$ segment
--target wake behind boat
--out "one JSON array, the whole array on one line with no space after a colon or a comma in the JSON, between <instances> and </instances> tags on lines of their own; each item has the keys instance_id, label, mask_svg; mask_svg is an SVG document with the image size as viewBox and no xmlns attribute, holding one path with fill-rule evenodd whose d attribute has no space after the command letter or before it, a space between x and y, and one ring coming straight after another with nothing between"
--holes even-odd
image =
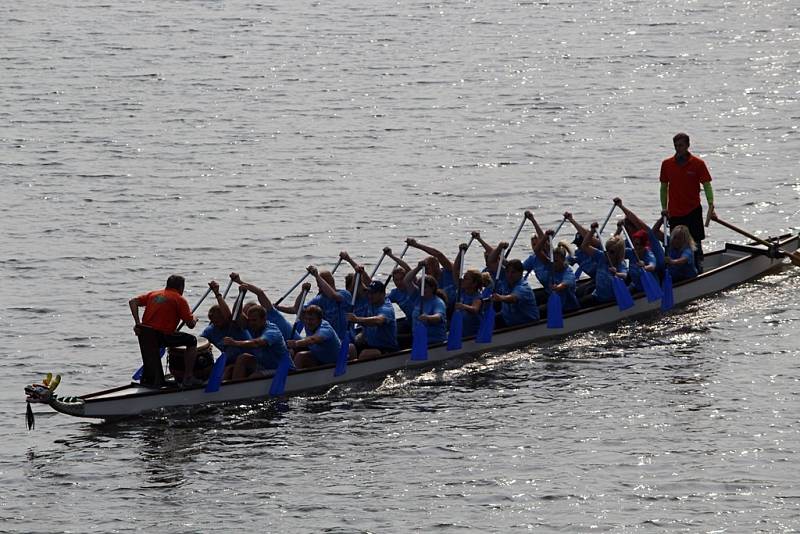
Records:
<instances>
[{"instance_id":1,"label":"wake behind boat","mask_svg":"<svg viewBox=\"0 0 800 534\"><path fill-rule=\"evenodd\" d=\"M479 343L474 336L465 338L460 348L449 350L446 343L430 344L425 361L412 359L412 349L404 349L369 360L349 362L345 373L337 376L334 364L290 372L286 378L284 393L288 395L327 388L337 384L385 375L397 370L419 368L436 364L447 360L472 356L494 350L524 346L548 338L567 336L578 332L611 325L633 317L661 312L661 303L648 299L644 293L633 294L633 305L621 312L614 302L594 306L563 314L563 328L549 329L546 318L527 324L496 329L488 343ZM201 386L184 388L170 387L151 389L136 383L74 397L60 397L54 393L59 380L46 379L43 383L26 386L25 391L28 402L47 404L59 412L78 417L108 419L139 415L150 411L181 406L194 406L233 401L255 401L268 398L273 384L273 376L224 381L216 392L208 392ZM767 241L763 240L745 245L728 243L722 249L705 254L705 271L695 278L675 283L673 289L674 305L682 305L760 276L783 265L786 257L796 261L800 235L784 235ZM33 423L29 404L29 426Z\"/></svg>"}]
</instances>

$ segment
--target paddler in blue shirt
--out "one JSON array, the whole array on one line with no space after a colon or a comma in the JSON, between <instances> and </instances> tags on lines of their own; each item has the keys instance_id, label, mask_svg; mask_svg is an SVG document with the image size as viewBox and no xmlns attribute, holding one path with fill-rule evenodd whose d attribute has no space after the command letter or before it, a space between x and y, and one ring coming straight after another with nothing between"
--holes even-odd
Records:
<instances>
[{"instance_id":1,"label":"paddler in blue shirt","mask_svg":"<svg viewBox=\"0 0 800 534\"><path fill-rule=\"evenodd\" d=\"M406 241L409 247L418 249L430 255L424 259L426 267L426 274L435 278L438 286L444 293L448 302L454 303L457 291L454 273L454 263L447 258L445 254L433 247L421 244L415 238L407 238Z\"/></svg>"},{"instance_id":2,"label":"paddler in blue shirt","mask_svg":"<svg viewBox=\"0 0 800 534\"><path fill-rule=\"evenodd\" d=\"M319 306L323 312L323 317L333 328L340 339L345 339L348 326L345 315L351 311L352 294L345 289L339 290L336 289L334 277L329 271L319 271L315 266L311 265L307 269L316 280L319 292L308 304Z\"/></svg>"},{"instance_id":3,"label":"paddler in blue shirt","mask_svg":"<svg viewBox=\"0 0 800 534\"><path fill-rule=\"evenodd\" d=\"M418 298L418 289L412 284L406 283L405 276L411 269L409 265L401 258L393 254L391 248L386 247L382 250L387 256L397 264L393 270L391 276L395 286L388 294L388 300L392 303L397 304L405 316L396 320L398 335L402 337L409 337L411 334L411 318L413 314L413 310Z\"/></svg>"},{"instance_id":4,"label":"paddler in blue shirt","mask_svg":"<svg viewBox=\"0 0 800 534\"><path fill-rule=\"evenodd\" d=\"M516 258L506 262L505 271L505 283L501 288L502 294L495 292L492 297L492 301L501 303L501 313L496 319L495 328L522 324L539 320L539 310L534 293L527 281L523 278L524 270L522 262Z\"/></svg>"},{"instance_id":5,"label":"paddler in blue shirt","mask_svg":"<svg viewBox=\"0 0 800 534\"><path fill-rule=\"evenodd\" d=\"M283 336L278 328L267 321L266 311L261 305L253 305L248 309L247 314L248 329L253 339L247 340L236 340L227 336L223 340L224 345L244 349L245 352L239 355L233 368L232 379L237 380L265 374L269 371L276 369L282 358L288 355L288 350Z\"/></svg>"},{"instance_id":6,"label":"paddler in blue shirt","mask_svg":"<svg viewBox=\"0 0 800 534\"><path fill-rule=\"evenodd\" d=\"M323 311L319 306L311 304L304 309L301 316L307 336L302 339L288 341L289 348L295 351L294 363L297 368L305 368L336 363L341 347L341 340L329 322L323 319Z\"/></svg>"},{"instance_id":7,"label":"paddler in blue shirt","mask_svg":"<svg viewBox=\"0 0 800 534\"><path fill-rule=\"evenodd\" d=\"M363 328L363 332L356 337L355 344L359 360L373 359L381 355L393 352L398 350L397 332L394 309L391 303L386 298L384 283L375 280L371 282L367 290L368 306L361 316L356 312L347 315L348 322L360 324Z\"/></svg>"},{"instance_id":8,"label":"paddler in blue shirt","mask_svg":"<svg viewBox=\"0 0 800 534\"><path fill-rule=\"evenodd\" d=\"M259 304L266 310L268 322L278 328L286 341L293 338L293 326L277 308L272 303L263 289L253 284L242 281L238 273L233 272L230 276L232 280L256 296ZM299 305L299 301L300 295L298 294L296 305Z\"/></svg>"},{"instance_id":9,"label":"paddler in blue shirt","mask_svg":"<svg viewBox=\"0 0 800 534\"><path fill-rule=\"evenodd\" d=\"M591 224L591 229L584 232L581 249L597 263L595 282L595 289L592 295L596 303L603 303L616 300L611 282L614 276L623 280L627 279L627 268L624 262L625 256L625 250L624 241L618 236L614 236L608 239L605 244L605 252L600 248L595 248L592 243L598 241L592 239L589 235L590 230L593 234L599 225L595 222Z\"/></svg>"},{"instance_id":10,"label":"paddler in blue shirt","mask_svg":"<svg viewBox=\"0 0 800 534\"><path fill-rule=\"evenodd\" d=\"M239 355L243 352L240 348L231 346L227 347L224 346L223 339L227 337L240 341L252 339L248 331L232 320L231 310L219 290L219 284L212 280L209 285L218 303L211 306L208 312L209 325L202 331L201 336L207 339L221 352L226 352L226 365L233 365Z\"/></svg>"},{"instance_id":11,"label":"paddler in blue shirt","mask_svg":"<svg viewBox=\"0 0 800 534\"><path fill-rule=\"evenodd\" d=\"M421 295L422 303L417 302L412 313L412 324L417 321L425 325L427 332L428 343L436 343L445 341L447 337L447 315L446 294L438 286L438 281L432 275L426 275L424 295ZM417 287L417 294L420 294L419 287L421 280L417 281L417 275L427 264L426 260L421 260L415 269L406 274L406 283L413 284Z\"/></svg>"}]
</instances>

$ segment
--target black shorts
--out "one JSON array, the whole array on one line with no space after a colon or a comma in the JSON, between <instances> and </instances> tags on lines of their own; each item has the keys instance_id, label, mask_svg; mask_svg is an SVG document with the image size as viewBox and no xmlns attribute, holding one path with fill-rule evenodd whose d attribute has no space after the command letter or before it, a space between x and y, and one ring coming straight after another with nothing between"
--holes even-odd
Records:
<instances>
[{"instance_id":1,"label":"black shorts","mask_svg":"<svg viewBox=\"0 0 800 534\"><path fill-rule=\"evenodd\" d=\"M194 335L184 332L176 332L168 334L158 331L158 337L160 345L164 347L197 347L197 340Z\"/></svg>"},{"instance_id":2,"label":"black shorts","mask_svg":"<svg viewBox=\"0 0 800 534\"><path fill-rule=\"evenodd\" d=\"M669 224L671 229L673 229L679 225L683 225L687 226L692 237L698 245L707 236L705 236L702 206L699 206L688 214L680 217L669 217Z\"/></svg>"},{"instance_id":3,"label":"black shorts","mask_svg":"<svg viewBox=\"0 0 800 534\"><path fill-rule=\"evenodd\" d=\"M379 350L382 356L383 355L399 350L398 348L382 347L375 347L368 345L366 341L365 336L361 335L356 337L354 344L356 348L357 354L360 354L363 350L368 349L372 349Z\"/></svg>"}]
</instances>

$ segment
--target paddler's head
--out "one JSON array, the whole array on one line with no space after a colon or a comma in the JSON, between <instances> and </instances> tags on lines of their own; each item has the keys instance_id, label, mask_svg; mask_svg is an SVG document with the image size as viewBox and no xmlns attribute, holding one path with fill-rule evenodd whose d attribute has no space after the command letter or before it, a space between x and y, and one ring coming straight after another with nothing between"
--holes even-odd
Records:
<instances>
[{"instance_id":1,"label":"paddler's head","mask_svg":"<svg viewBox=\"0 0 800 534\"><path fill-rule=\"evenodd\" d=\"M215 304L209 308L208 315L209 322L214 326L220 328L224 328L228 322L219 305Z\"/></svg>"},{"instance_id":2,"label":"paddler's head","mask_svg":"<svg viewBox=\"0 0 800 534\"><path fill-rule=\"evenodd\" d=\"M522 262L518 259L512 259L507 262L505 270L505 274L507 282L513 287L517 283L521 280L523 275L524 269Z\"/></svg>"},{"instance_id":3,"label":"paddler's head","mask_svg":"<svg viewBox=\"0 0 800 534\"><path fill-rule=\"evenodd\" d=\"M335 280L331 272L326 270L319 272L319 276L327 283L333 288L335 289Z\"/></svg>"},{"instance_id":4,"label":"paddler's head","mask_svg":"<svg viewBox=\"0 0 800 534\"><path fill-rule=\"evenodd\" d=\"M682 132L677 134L673 138L673 142L677 159L683 159L687 157L689 153L690 141L688 134Z\"/></svg>"},{"instance_id":5,"label":"paddler's head","mask_svg":"<svg viewBox=\"0 0 800 534\"><path fill-rule=\"evenodd\" d=\"M250 330L251 334L260 334L263 330L267 323L266 316L266 310L261 305L255 304L247 311L247 318L248 330Z\"/></svg>"},{"instance_id":6,"label":"paddler's head","mask_svg":"<svg viewBox=\"0 0 800 534\"><path fill-rule=\"evenodd\" d=\"M385 293L385 287L382 282L377 280L373 280L367 288L367 294L369 301L371 305L378 306L384 303L386 294Z\"/></svg>"},{"instance_id":7,"label":"paddler's head","mask_svg":"<svg viewBox=\"0 0 800 534\"><path fill-rule=\"evenodd\" d=\"M302 311L301 319L307 332L315 332L319 327L323 319L323 311L318 305L309 305Z\"/></svg>"},{"instance_id":8,"label":"paddler's head","mask_svg":"<svg viewBox=\"0 0 800 534\"><path fill-rule=\"evenodd\" d=\"M431 256L427 256L424 260L425 264L426 273L432 275L437 278L441 272L439 261L435 257Z\"/></svg>"},{"instance_id":9,"label":"paddler's head","mask_svg":"<svg viewBox=\"0 0 800 534\"><path fill-rule=\"evenodd\" d=\"M401 288L405 288L404 278L407 273L406 269L400 266L396 266L392 272L392 278L395 286Z\"/></svg>"}]
</instances>

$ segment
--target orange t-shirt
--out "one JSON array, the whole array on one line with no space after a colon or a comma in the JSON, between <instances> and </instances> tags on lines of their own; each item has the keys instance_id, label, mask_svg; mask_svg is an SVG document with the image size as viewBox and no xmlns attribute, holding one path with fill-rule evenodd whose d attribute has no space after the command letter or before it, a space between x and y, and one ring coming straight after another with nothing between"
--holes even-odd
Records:
<instances>
[{"instance_id":1,"label":"orange t-shirt","mask_svg":"<svg viewBox=\"0 0 800 534\"><path fill-rule=\"evenodd\" d=\"M675 217L685 216L701 205L699 194L702 183L711 181L711 177L704 160L690 154L688 161L683 165L678 165L674 156L664 160L661 165L660 182L668 184L668 201L667 208L670 216Z\"/></svg>"},{"instance_id":2,"label":"orange t-shirt","mask_svg":"<svg viewBox=\"0 0 800 534\"><path fill-rule=\"evenodd\" d=\"M187 322L193 318L187 300L176 290L170 288L153 291L136 297L138 305L146 307L141 321L143 325L168 334L175 332L180 320Z\"/></svg>"}]
</instances>

